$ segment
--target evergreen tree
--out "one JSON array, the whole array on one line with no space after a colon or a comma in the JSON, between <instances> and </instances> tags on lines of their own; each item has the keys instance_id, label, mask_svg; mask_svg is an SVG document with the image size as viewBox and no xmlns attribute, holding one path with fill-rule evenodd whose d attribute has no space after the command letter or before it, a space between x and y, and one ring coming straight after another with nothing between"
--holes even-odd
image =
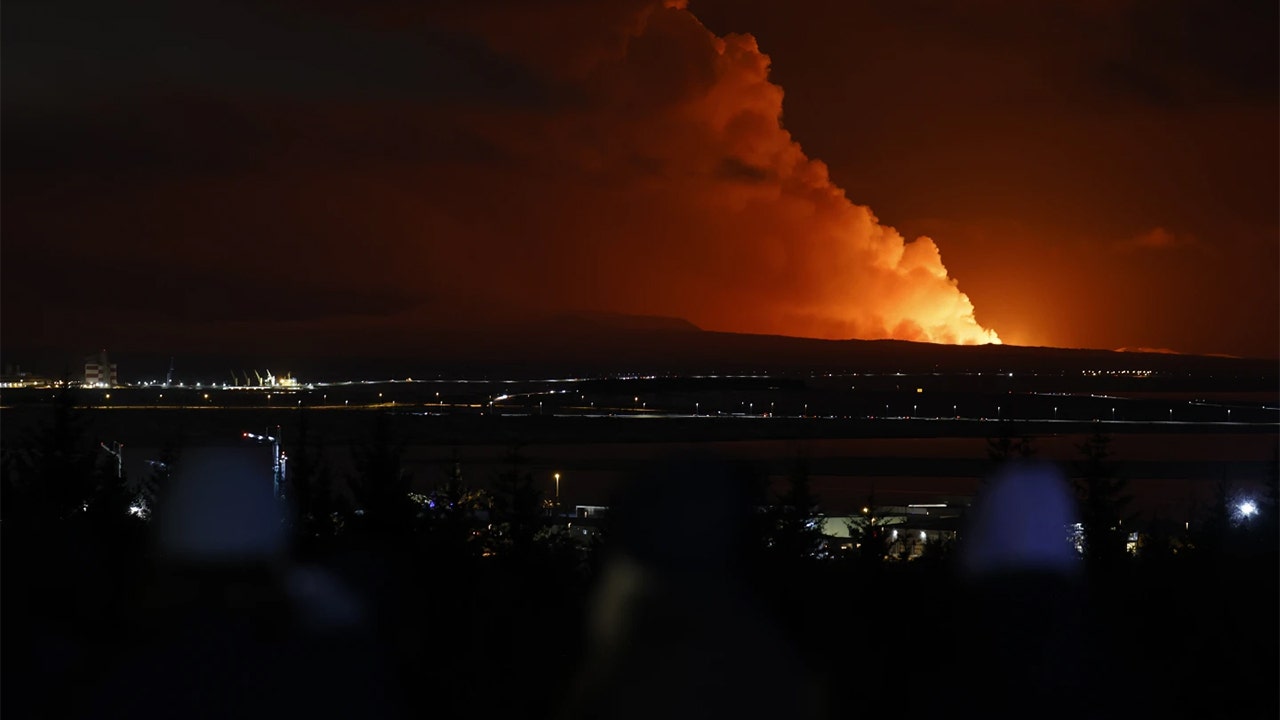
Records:
<instances>
[{"instance_id":1,"label":"evergreen tree","mask_svg":"<svg viewBox=\"0 0 1280 720\"><path fill-rule=\"evenodd\" d=\"M18 517L30 522L65 520L84 511L94 496L98 485L96 466L98 448L87 438L85 417L75 406L75 393L65 385L56 395L50 420L26 434L17 450L9 456L6 495L5 517Z\"/></svg>"},{"instance_id":2,"label":"evergreen tree","mask_svg":"<svg viewBox=\"0 0 1280 720\"><path fill-rule=\"evenodd\" d=\"M1263 489L1258 501L1259 513L1257 532L1261 549L1273 553L1280 551L1280 441L1276 442Z\"/></svg>"},{"instance_id":3,"label":"evergreen tree","mask_svg":"<svg viewBox=\"0 0 1280 720\"><path fill-rule=\"evenodd\" d=\"M118 459L112 456L99 455L93 471L93 491L87 503L86 511L92 514L98 520L110 523L130 517L130 508L136 496L129 490L127 476L120 467ZM120 452L121 448L116 446L115 451Z\"/></svg>"},{"instance_id":4,"label":"evergreen tree","mask_svg":"<svg viewBox=\"0 0 1280 720\"><path fill-rule=\"evenodd\" d=\"M20 454L8 445L0 447L0 521L7 522L12 522L25 515L29 512L20 465Z\"/></svg>"},{"instance_id":5,"label":"evergreen tree","mask_svg":"<svg viewBox=\"0 0 1280 720\"><path fill-rule=\"evenodd\" d=\"M1141 537L1138 549L1138 557L1143 563L1150 564L1166 563L1173 558L1177 550L1178 527L1173 521L1156 514L1148 524L1146 531Z\"/></svg>"},{"instance_id":6,"label":"evergreen tree","mask_svg":"<svg viewBox=\"0 0 1280 720\"><path fill-rule=\"evenodd\" d=\"M286 494L294 506L294 533L302 548L306 549L335 532L333 519L335 508L331 474L323 458L321 443L310 433L309 417L305 409L299 412L296 443L289 465Z\"/></svg>"},{"instance_id":7,"label":"evergreen tree","mask_svg":"<svg viewBox=\"0 0 1280 720\"><path fill-rule=\"evenodd\" d=\"M506 458L508 467L493 482L492 524L495 531L491 548L496 552L519 556L525 554L531 549L534 536L542 522L542 493L537 489L531 472L525 470L525 459L517 447L510 450Z\"/></svg>"},{"instance_id":8,"label":"evergreen tree","mask_svg":"<svg viewBox=\"0 0 1280 720\"><path fill-rule=\"evenodd\" d=\"M860 563L878 565L883 561L888 541L883 519L877 516L874 493L870 493L867 498L860 514L847 523L851 539L854 544L854 554Z\"/></svg>"},{"instance_id":9,"label":"evergreen tree","mask_svg":"<svg viewBox=\"0 0 1280 720\"><path fill-rule=\"evenodd\" d=\"M1075 487L1080 506L1080 514L1084 537L1084 552L1086 559L1096 564L1112 564L1125 558L1127 535L1126 521L1132 526L1134 516L1126 514L1126 509L1132 498L1126 493L1127 481L1118 474L1118 467L1113 458L1110 435L1097 431L1085 439L1077 448L1081 456L1077 464Z\"/></svg>"},{"instance_id":10,"label":"evergreen tree","mask_svg":"<svg viewBox=\"0 0 1280 720\"><path fill-rule=\"evenodd\" d=\"M443 556L458 559L470 557L479 553L481 549L478 534L485 525L484 521L492 508L493 499L485 490L470 488L463 477L462 466L455 448L445 480L437 484L430 494L422 499L422 507L419 516L423 523L428 542Z\"/></svg>"},{"instance_id":11,"label":"evergreen tree","mask_svg":"<svg viewBox=\"0 0 1280 720\"><path fill-rule=\"evenodd\" d=\"M352 449L352 461L356 472L348 481L357 520L352 523L367 534L386 537L402 536L410 530L416 510L409 496L412 476L401 466L405 442L394 434L389 415L379 412L375 419L372 437L366 445Z\"/></svg>"},{"instance_id":12,"label":"evergreen tree","mask_svg":"<svg viewBox=\"0 0 1280 720\"><path fill-rule=\"evenodd\" d=\"M1025 435L1019 435L1011 422L1001 419L997 425L998 435L987 439L987 453L990 460L995 463L1000 464L1016 458L1032 458L1036 453L1030 437Z\"/></svg>"},{"instance_id":13,"label":"evergreen tree","mask_svg":"<svg viewBox=\"0 0 1280 720\"><path fill-rule=\"evenodd\" d=\"M823 538L818 512L819 498L812 492L808 464L805 458L797 457L788 475L786 490L777 496L777 503L772 513L768 543L779 558L789 561L813 558L822 546Z\"/></svg>"}]
</instances>

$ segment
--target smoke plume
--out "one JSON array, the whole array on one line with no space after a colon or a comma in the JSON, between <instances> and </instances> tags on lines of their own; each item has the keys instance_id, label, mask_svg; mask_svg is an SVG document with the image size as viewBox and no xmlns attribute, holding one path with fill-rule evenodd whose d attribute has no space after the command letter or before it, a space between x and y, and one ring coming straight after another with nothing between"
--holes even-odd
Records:
<instances>
[{"instance_id":1,"label":"smoke plume","mask_svg":"<svg viewBox=\"0 0 1280 720\"><path fill-rule=\"evenodd\" d=\"M37 344L97 337L93 346L219 342L244 346L378 327L392 337L450 325L482 329L488 320L579 310L681 317L706 329L833 338L892 338L951 343L997 342L941 263L938 247L927 237L909 242L834 185L823 162L809 158L782 125L783 89L769 81L769 60L750 35L716 36L680 3L584 0L533 3L490 0L424 9L417 4L375 3L352 10L322 4L294 16L211 1L183 14L153 2L146 20L30 7L23 25L37 41L20 46L23 72L5 115L19 141L6 161L7 231L18 240L5 252L6 335ZM154 277L182 291L157 302ZM63 31L65 18L80 18L74 32ZM48 286L49 267L58 267L57 287Z\"/></svg>"},{"instance_id":2,"label":"smoke plume","mask_svg":"<svg viewBox=\"0 0 1280 720\"><path fill-rule=\"evenodd\" d=\"M594 2L560 8L484 14L470 20L498 51L519 58L567 98L552 111L480 118L475 127L519 167L488 188L495 202L480 236L520 236L514 264L495 259L501 286L563 307L588 306L615 311L683 316L708 329L835 338L889 338L948 343L1000 342L995 332L979 325L971 302L948 275L935 242L924 236L909 242L834 185L823 162L808 157L782 124L783 89L769 80L770 61L750 35L716 36L680 3L649 4L608 17ZM866 112L875 112L874 100L868 98Z\"/></svg>"}]
</instances>

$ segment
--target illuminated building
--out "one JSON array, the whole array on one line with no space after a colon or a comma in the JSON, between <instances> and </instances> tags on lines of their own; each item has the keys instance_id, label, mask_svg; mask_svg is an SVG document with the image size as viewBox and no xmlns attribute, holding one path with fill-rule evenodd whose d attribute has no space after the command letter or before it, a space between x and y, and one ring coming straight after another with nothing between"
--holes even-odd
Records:
<instances>
[{"instance_id":1,"label":"illuminated building","mask_svg":"<svg viewBox=\"0 0 1280 720\"><path fill-rule=\"evenodd\" d=\"M84 374L84 386L89 387L115 387L118 383L117 365L110 362L105 348L94 356L90 356L86 358Z\"/></svg>"}]
</instances>

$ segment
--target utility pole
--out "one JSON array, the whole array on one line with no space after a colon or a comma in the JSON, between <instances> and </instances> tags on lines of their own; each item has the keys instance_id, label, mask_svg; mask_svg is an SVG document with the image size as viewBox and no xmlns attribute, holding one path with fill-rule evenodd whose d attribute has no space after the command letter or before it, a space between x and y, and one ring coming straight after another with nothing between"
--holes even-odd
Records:
<instances>
[{"instance_id":1,"label":"utility pole","mask_svg":"<svg viewBox=\"0 0 1280 720\"><path fill-rule=\"evenodd\" d=\"M106 443L100 442L101 448L109 454L115 457L116 461L117 478L122 478L123 449L123 445L117 441L113 441L111 448Z\"/></svg>"},{"instance_id":2,"label":"utility pole","mask_svg":"<svg viewBox=\"0 0 1280 720\"><path fill-rule=\"evenodd\" d=\"M242 433L242 438L271 444L273 463L272 467L273 477L273 490L275 498L280 499L284 497L284 488L286 477L286 469L287 457L280 447L280 427L276 426L276 435L260 435L248 432Z\"/></svg>"}]
</instances>

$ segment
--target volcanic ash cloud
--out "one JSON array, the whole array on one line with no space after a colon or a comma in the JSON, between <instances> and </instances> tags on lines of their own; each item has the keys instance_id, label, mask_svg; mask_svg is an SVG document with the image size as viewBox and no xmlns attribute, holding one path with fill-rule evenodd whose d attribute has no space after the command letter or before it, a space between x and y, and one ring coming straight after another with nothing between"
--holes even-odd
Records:
<instances>
[{"instance_id":1,"label":"volcanic ash cloud","mask_svg":"<svg viewBox=\"0 0 1280 720\"><path fill-rule=\"evenodd\" d=\"M837 338L885 338L967 344L1000 342L996 333L978 324L972 303L948 274L935 243L924 236L908 243L894 228L880 224L869 208L852 203L830 180L826 164L808 157L782 124L783 89L768 79L770 61L750 35L716 36L679 4L608 13L590 3L568 6L560 14L515 11L499 18L489 13L474 25L497 51L518 58L567 99L552 107L475 121L487 140L537 177L515 171L489 192L504 201L485 232L522 237L519 267L507 267L495 285L557 306L590 306L625 312L683 316L708 329ZM874 99L868 98L865 112L876 112Z\"/></svg>"}]
</instances>

